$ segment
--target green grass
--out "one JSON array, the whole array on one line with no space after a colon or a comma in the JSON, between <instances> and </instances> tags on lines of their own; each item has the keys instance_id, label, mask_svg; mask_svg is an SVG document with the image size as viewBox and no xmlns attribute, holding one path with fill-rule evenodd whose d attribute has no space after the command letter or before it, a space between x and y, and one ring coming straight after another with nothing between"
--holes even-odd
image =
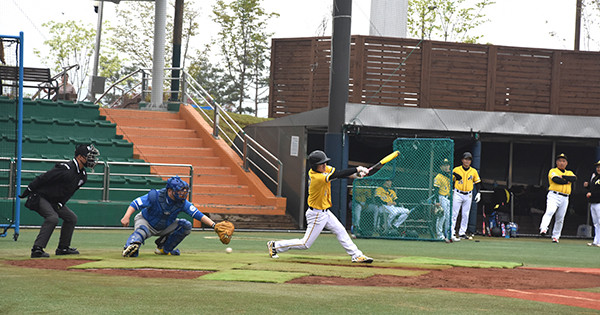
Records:
<instances>
[{"instance_id":1,"label":"green grass","mask_svg":"<svg viewBox=\"0 0 600 315\"><path fill-rule=\"evenodd\" d=\"M561 244L553 244L547 239L516 239L484 238L480 242L466 241L453 244L389 240L357 239L356 243L366 254L375 258L375 263L368 268L356 268L332 234L322 234L310 250L283 253L278 261L268 258L265 245L268 239L298 238L302 234L274 233L236 233L232 242L233 253L227 254L212 232L194 231L180 246L182 256L157 256L153 254L153 238L141 248L140 257L127 259L120 257L122 247L131 230L76 230L72 245L79 248L81 254L76 258L97 260L74 268L134 268L145 267L219 271L191 280L139 278L67 271L24 268L1 265L0 274L3 284L0 290L0 313L12 314L35 313L85 314L152 313L178 313L183 314L228 313L256 314L268 312L287 314L346 314L350 313L457 314L480 312L496 313L500 311L515 314L544 314L553 313L570 314L595 313L591 310L552 304L482 295L450 292L441 290L391 287L362 287L288 284L283 282L305 274L349 277L356 278L385 273L400 276L409 276L423 272L419 270L402 270L376 267L396 266L446 268L448 264L475 265L487 264L566 267L600 267L600 253L596 248L585 247L586 240L561 240ZM0 260L29 259L30 248L38 230L23 229L17 243L9 237L0 240ZM57 230L47 249L52 256L58 240ZM600 292L599 287L582 289L593 292Z\"/></svg>"}]
</instances>

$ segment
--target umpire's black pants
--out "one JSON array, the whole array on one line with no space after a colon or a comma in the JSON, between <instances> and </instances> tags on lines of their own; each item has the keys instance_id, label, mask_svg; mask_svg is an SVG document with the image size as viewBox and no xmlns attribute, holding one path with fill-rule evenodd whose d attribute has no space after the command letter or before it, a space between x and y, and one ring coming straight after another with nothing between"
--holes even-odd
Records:
<instances>
[{"instance_id":1,"label":"umpire's black pants","mask_svg":"<svg viewBox=\"0 0 600 315\"><path fill-rule=\"evenodd\" d=\"M70 247L72 236L77 220L77 215L65 205L56 211L49 202L44 198L40 196L39 207L35 210L45 219L40 229L40 231L34 243L34 246L38 246L42 248L46 247L51 236L57 224L59 218L63 219L58 248L66 248Z\"/></svg>"}]
</instances>

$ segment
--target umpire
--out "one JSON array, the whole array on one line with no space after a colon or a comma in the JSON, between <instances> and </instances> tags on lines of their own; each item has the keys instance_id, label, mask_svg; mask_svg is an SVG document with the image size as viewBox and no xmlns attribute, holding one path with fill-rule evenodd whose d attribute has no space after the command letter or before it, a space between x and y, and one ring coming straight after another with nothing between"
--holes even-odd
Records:
<instances>
[{"instance_id":1,"label":"umpire","mask_svg":"<svg viewBox=\"0 0 600 315\"><path fill-rule=\"evenodd\" d=\"M55 251L56 255L64 255L79 254L76 248L70 248L73 233L77 218L76 214L65 204L82 185L87 181L87 174L84 167L92 168L97 164L99 152L91 143L90 145L77 145L75 152L75 156L71 161L57 164L50 170L36 177L19 198L27 198L26 207L39 213L44 219L43 223L31 251L31 258L45 258L51 256L44 251L60 217L63 221L58 247Z\"/></svg>"}]
</instances>

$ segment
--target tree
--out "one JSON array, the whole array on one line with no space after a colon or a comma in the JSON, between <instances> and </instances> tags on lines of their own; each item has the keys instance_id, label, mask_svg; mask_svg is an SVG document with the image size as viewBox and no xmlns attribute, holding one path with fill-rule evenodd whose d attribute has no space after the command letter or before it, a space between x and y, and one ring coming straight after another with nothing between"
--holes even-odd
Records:
<instances>
[{"instance_id":1,"label":"tree","mask_svg":"<svg viewBox=\"0 0 600 315\"><path fill-rule=\"evenodd\" d=\"M191 58L190 64L188 68L188 73L212 96L215 101L228 111L233 111L235 108L235 104L239 98L238 91L233 83L233 81L223 69L215 66L209 59L209 48L206 48L202 51L197 51L195 55Z\"/></svg>"},{"instance_id":2,"label":"tree","mask_svg":"<svg viewBox=\"0 0 600 315\"><path fill-rule=\"evenodd\" d=\"M243 108L244 101L250 97L246 91L254 83L255 90L254 97L255 113L260 100L258 91L264 86L264 79L268 77L266 63L269 51L268 39L272 34L265 32L268 20L279 15L275 13L268 13L261 6L261 0L236 0L226 3L222 0L218 0L213 7L214 20L220 27L217 43L220 48L220 53L228 76L232 79L239 96L237 113L252 112L252 108Z\"/></svg>"},{"instance_id":3,"label":"tree","mask_svg":"<svg viewBox=\"0 0 600 315\"><path fill-rule=\"evenodd\" d=\"M467 3L464 3L468 0L410 0L408 8L408 29L410 34L419 38L436 39L440 39L444 41L452 41L461 42L474 43L483 35L472 35L468 33L478 26L488 21L487 17L481 12L486 8L496 2L489 0L471 0Z\"/></svg>"},{"instance_id":4,"label":"tree","mask_svg":"<svg viewBox=\"0 0 600 315\"><path fill-rule=\"evenodd\" d=\"M57 73L72 65L80 65L73 76L72 72L70 76L78 93L78 100L80 95L88 74L90 62L94 49L95 28L89 24L86 25L80 21L68 20L70 21L62 22L49 21L41 25L49 30L50 38L43 43L50 48L48 53L43 55L38 49L34 49L34 54L40 58L44 64L50 67Z\"/></svg>"}]
</instances>

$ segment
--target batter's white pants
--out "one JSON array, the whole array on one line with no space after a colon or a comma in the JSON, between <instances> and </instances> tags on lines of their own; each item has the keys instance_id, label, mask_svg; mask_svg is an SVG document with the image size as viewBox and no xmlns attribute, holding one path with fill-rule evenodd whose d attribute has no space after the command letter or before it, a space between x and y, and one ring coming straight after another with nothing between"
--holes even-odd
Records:
<instances>
[{"instance_id":1,"label":"batter's white pants","mask_svg":"<svg viewBox=\"0 0 600 315\"><path fill-rule=\"evenodd\" d=\"M599 245L600 243L600 203L592 203L590 207L591 214L594 227L595 236L594 237L593 244Z\"/></svg>"},{"instance_id":2,"label":"batter's white pants","mask_svg":"<svg viewBox=\"0 0 600 315\"><path fill-rule=\"evenodd\" d=\"M327 210L314 210L310 208L306 211L305 215L307 223L307 228L304 237L301 239L295 239L276 241L274 245L275 250L279 253L285 252L291 249L302 250L310 248L325 227L326 228L335 234L339 242L349 255L353 258L363 255L363 254L352 241L345 228L331 211Z\"/></svg>"},{"instance_id":3,"label":"batter's white pants","mask_svg":"<svg viewBox=\"0 0 600 315\"><path fill-rule=\"evenodd\" d=\"M462 215L461 222L458 235L465 235L468 226L468 222L471 205L473 196L471 190L468 194L464 194L460 192L455 190L453 194L452 213L452 233L454 233L456 229L456 225L459 212L460 211Z\"/></svg>"},{"instance_id":4,"label":"batter's white pants","mask_svg":"<svg viewBox=\"0 0 600 315\"><path fill-rule=\"evenodd\" d=\"M555 215L555 219L554 226L552 233L553 238L559 239L561 235L564 219L568 206L569 201L569 197L567 196L560 195L552 191L548 191L547 196L547 205L545 213L542 218L540 225L540 231L547 231L551 220L553 215Z\"/></svg>"},{"instance_id":5,"label":"batter's white pants","mask_svg":"<svg viewBox=\"0 0 600 315\"><path fill-rule=\"evenodd\" d=\"M446 233L445 233L448 228L448 222L450 218L450 201L448 197L446 196L441 196L439 197L440 205L443 210L443 215L437 218L436 225L436 227L438 238L442 239L446 238ZM448 236L449 239L452 236Z\"/></svg>"}]
</instances>

